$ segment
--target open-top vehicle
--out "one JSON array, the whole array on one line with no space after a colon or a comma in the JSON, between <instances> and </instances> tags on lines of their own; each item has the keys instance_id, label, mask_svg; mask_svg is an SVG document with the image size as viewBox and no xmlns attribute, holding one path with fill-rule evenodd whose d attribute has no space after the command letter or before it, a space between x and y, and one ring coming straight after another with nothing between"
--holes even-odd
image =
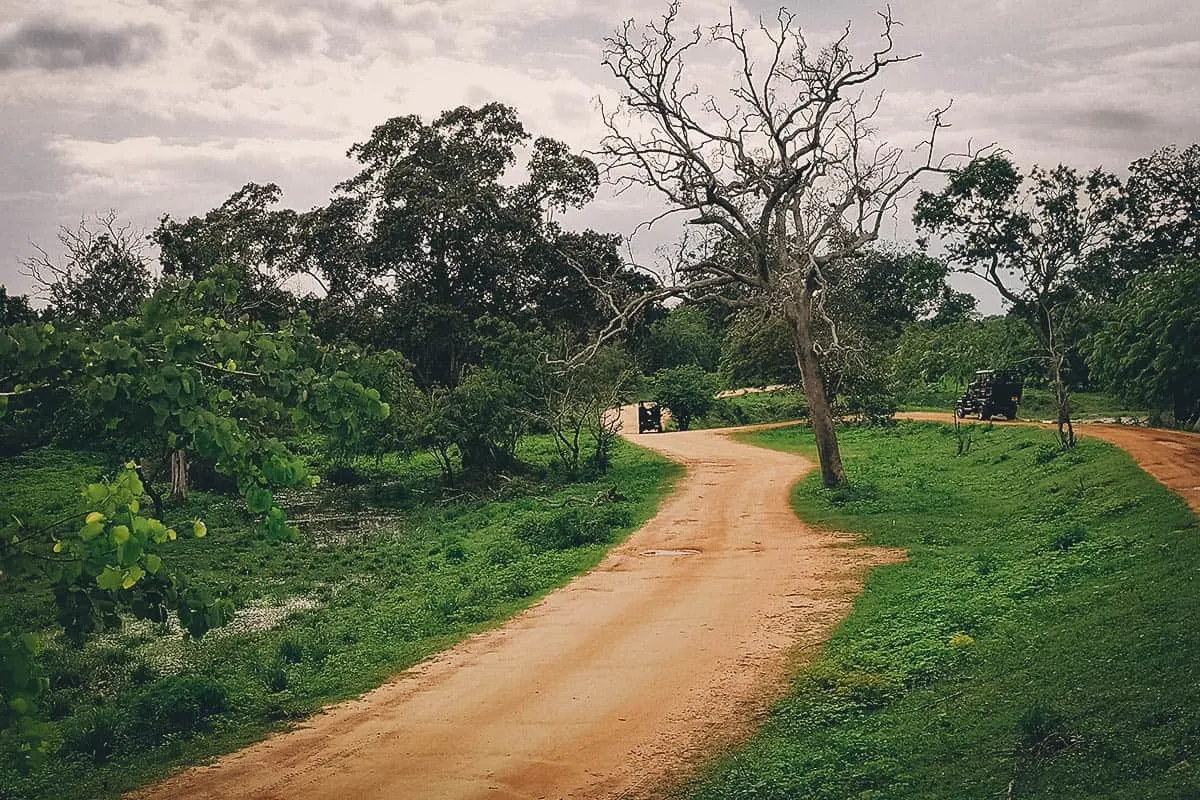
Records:
<instances>
[{"instance_id":1,"label":"open-top vehicle","mask_svg":"<svg viewBox=\"0 0 1200 800\"><path fill-rule=\"evenodd\" d=\"M981 370L976 372L965 393L956 403L955 412L958 417L978 415L981 420L989 420L994 416L1001 415L1010 420L1016 419L1016 412L1022 396L1023 382L1019 375L1013 370Z\"/></svg>"}]
</instances>

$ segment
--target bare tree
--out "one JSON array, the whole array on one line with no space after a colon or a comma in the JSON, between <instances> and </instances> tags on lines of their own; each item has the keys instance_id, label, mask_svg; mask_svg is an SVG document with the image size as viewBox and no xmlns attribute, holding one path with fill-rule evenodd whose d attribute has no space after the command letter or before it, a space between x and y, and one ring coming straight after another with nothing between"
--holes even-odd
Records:
<instances>
[{"instance_id":1,"label":"bare tree","mask_svg":"<svg viewBox=\"0 0 1200 800\"><path fill-rule=\"evenodd\" d=\"M839 346L838 323L827 304L836 265L869 245L923 172L946 172L956 156L935 157L935 142L946 108L931 112L929 137L919 146L915 164L908 164L903 150L880 140L873 126L882 95L865 95L864 88L887 68L918 56L893 54L894 21L889 11L883 12L880 45L863 61L849 51L849 25L837 40L818 50L811 49L795 16L785 9L749 30L738 26L733 17L712 27L680 30L678 2L672 2L662 18L642 27L630 20L605 42L604 63L624 88L618 108L602 109L608 133L602 148L606 176L621 188L649 187L668 201L667 215L684 214L692 228L673 276L660 291L620 308L606 335L618 330L648 303L665 296L720 300L733 306L762 308L786 320L807 397L825 486L837 486L846 480L821 370L822 356ZM733 85L716 92L701 89L704 58L732 59L736 67Z\"/></svg>"},{"instance_id":2,"label":"bare tree","mask_svg":"<svg viewBox=\"0 0 1200 800\"><path fill-rule=\"evenodd\" d=\"M121 223L115 211L109 210L90 219L84 217L75 228L60 227L58 235L62 255L54 256L47 249L35 244L36 254L22 262L23 270L33 280L39 296L48 303L51 314L88 327L99 327L108 322L134 314L153 289L153 280L144 255L146 237L129 223Z\"/></svg>"}]
</instances>

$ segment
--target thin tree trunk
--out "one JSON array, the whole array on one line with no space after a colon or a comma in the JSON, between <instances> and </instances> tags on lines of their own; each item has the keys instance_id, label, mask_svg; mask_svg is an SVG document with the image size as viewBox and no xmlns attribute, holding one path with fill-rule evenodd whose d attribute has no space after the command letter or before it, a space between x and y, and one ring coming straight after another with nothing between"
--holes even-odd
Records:
<instances>
[{"instance_id":1,"label":"thin tree trunk","mask_svg":"<svg viewBox=\"0 0 1200 800\"><path fill-rule=\"evenodd\" d=\"M827 397L812 336L811 323L811 291L806 289L801 291L794 304L788 303L786 313L792 328L794 349L807 401L810 419L816 441L819 462L824 486L831 489L847 482L840 454L832 409Z\"/></svg>"},{"instance_id":2,"label":"thin tree trunk","mask_svg":"<svg viewBox=\"0 0 1200 800\"><path fill-rule=\"evenodd\" d=\"M147 477L142 467L138 465L135 470L138 477L141 481L144 489L146 493L150 498L154 506L156 518L161 520L164 515L164 506L162 497Z\"/></svg>"},{"instance_id":3,"label":"thin tree trunk","mask_svg":"<svg viewBox=\"0 0 1200 800\"><path fill-rule=\"evenodd\" d=\"M1052 356L1054 360L1054 386L1057 410L1057 424L1060 442L1065 449L1075 446L1075 435L1071 418L1069 395L1062 373L1065 356L1061 353L1056 353Z\"/></svg>"},{"instance_id":4,"label":"thin tree trunk","mask_svg":"<svg viewBox=\"0 0 1200 800\"><path fill-rule=\"evenodd\" d=\"M186 502L188 497L188 469L187 454L185 450L179 449L170 454L171 497L173 502Z\"/></svg>"}]
</instances>

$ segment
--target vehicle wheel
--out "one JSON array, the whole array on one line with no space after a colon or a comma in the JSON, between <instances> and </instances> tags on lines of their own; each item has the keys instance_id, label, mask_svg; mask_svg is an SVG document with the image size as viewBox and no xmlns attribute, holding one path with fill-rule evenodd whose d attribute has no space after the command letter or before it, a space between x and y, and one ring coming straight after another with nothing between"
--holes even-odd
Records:
<instances>
[{"instance_id":1,"label":"vehicle wheel","mask_svg":"<svg viewBox=\"0 0 1200 800\"><path fill-rule=\"evenodd\" d=\"M985 406L981 408L979 413L979 417L981 421L990 421L993 415L993 413L991 409Z\"/></svg>"}]
</instances>

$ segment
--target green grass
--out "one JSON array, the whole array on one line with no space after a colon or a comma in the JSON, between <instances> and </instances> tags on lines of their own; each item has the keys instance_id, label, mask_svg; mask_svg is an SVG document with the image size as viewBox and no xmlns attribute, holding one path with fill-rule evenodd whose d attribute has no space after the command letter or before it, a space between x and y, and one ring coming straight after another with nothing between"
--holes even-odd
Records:
<instances>
[{"instance_id":1,"label":"green grass","mask_svg":"<svg viewBox=\"0 0 1200 800\"><path fill-rule=\"evenodd\" d=\"M619 443L608 475L574 480L554 476L549 443L532 436L521 453L530 471L489 488L443 492L436 488L436 465L422 457L355 463L362 485L328 488L323 495L291 497L289 512L302 522L303 541L292 544L267 543L251 530L235 504L222 496L198 493L180 516L202 515L209 523L209 537L180 540L170 548L169 562L191 580L230 597L251 613L195 642L138 623L96 638L78 650L53 637L44 658L53 683L43 711L53 720L55 753L27 776L0 767L0 798L89 798L113 796L164 775L175 766L197 762L248 743L333 701L355 696L474 631L492 626L598 562L611 545L647 520L681 469L646 451ZM31 507L48 499L57 511L72 508L82 483L104 472L103 457L48 449L0 462L0 514ZM0 583L0 622L52 630L53 608L46 586Z\"/></svg>"},{"instance_id":2,"label":"green grass","mask_svg":"<svg viewBox=\"0 0 1200 800\"><path fill-rule=\"evenodd\" d=\"M704 416L692 422L692 429L717 428L796 420L807 416L807 403L802 393L795 390L777 390L768 392L757 392L717 399L713 407Z\"/></svg>"},{"instance_id":3,"label":"green grass","mask_svg":"<svg viewBox=\"0 0 1200 800\"><path fill-rule=\"evenodd\" d=\"M1073 418L1080 419L1118 417L1131 417L1145 420L1149 414L1145 409L1131 409L1112 395L1096 392L1072 392L1070 396ZM964 390L940 385L933 385L911 391L902 401L901 409L911 411L953 411L957 399L962 395ZM1034 387L1025 387L1017 413L1019 418L1029 420L1053 419L1057 412L1053 391Z\"/></svg>"},{"instance_id":4,"label":"green grass","mask_svg":"<svg viewBox=\"0 0 1200 800\"><path fill-rule=\"evenodd\" d=\"M1185 503L1136 467L1126 453L1088 438L1067 454L1058 450L1049 432L977 425L969 453L957 458L953 430L944 426L908 423L889 429L846 429L840 435L852 484L842 490L826 491L814 476L797 486L793 501L801 517L823 527L862 532L870 543L908 549L908 562L879 568L817 661L797 674L793 689L747 747L724 758L691 794L692 798L922 798L1197 798L1200 790L1200 529ZM746 438L758 445L812 453L812 435L803 429L758 432Z\"/></svg>"}]
</instances>

